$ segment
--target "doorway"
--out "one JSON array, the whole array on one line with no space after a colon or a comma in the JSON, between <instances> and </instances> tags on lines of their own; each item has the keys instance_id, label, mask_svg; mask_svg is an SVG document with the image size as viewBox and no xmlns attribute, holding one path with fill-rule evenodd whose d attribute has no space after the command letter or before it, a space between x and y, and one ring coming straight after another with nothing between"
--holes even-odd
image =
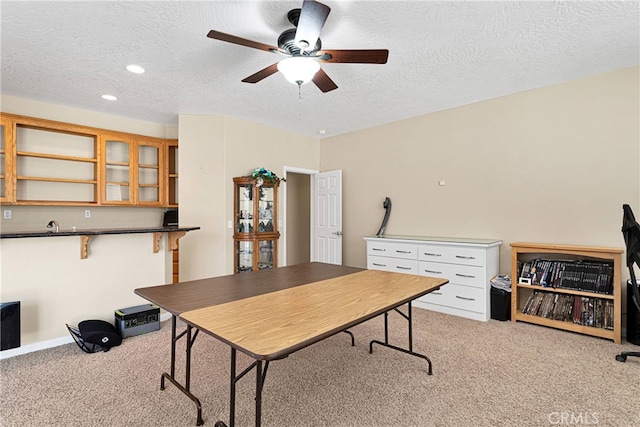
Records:
<instances>
[{"instance_id":1,"label":"doorway","mask_svg":"<svg viewBox=\"0 0 640 427\"><path fill-rule=\"evenodd\" d=\"M283 175L286 180L283 186L282 191L284 209L282 222L278 221L282 232L282 243L279 250L283 266L315 261L342 265L342 170L322 172L285 166Z\"/></svg>"},{"instance_id":2,"label":"doorway","mask_svg":"<svg viewBox=\"0 0 640 427\"><path fill-rule=\"evenodd\" d=\"M312 234L311 213L311 194L312 176L319 171L289 167L284 167L284 175L285 179L283 197L284 195L283 236L284 244L282 248L284 264L286 266L309 262L311 261L311 238Z\"/></svg>"}]
</instances>

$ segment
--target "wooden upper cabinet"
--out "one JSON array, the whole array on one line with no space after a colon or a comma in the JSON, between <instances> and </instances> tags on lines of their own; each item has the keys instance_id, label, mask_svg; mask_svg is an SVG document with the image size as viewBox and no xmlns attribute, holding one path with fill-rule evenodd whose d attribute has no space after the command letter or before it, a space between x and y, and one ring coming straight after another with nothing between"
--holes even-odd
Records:
<instances>
[{"instance_id":1,"label":"wooden upper cabinet","mask_svg":"<svg viewBox=\"0 0 640 427\"><path fill-rule=\"evenodd\" d=\"M102 198L103 204L112 205L132 205L163 206L167 205L165 193L165 144L163 140L138 136L130 137L114 134L102 134L102 147L104 154L104 185L102 191Z\"/></svg>"},{"instance_id":2,"label":"wooden upper cabinet","mask_svg":"<svg viewBox=\"0 0 640 427\"><path fill-rule=\"evenodd\" d=\"M13 201L14 176L13 159L15 158L13 140L14 123L4 116L0 116L0 202L4 203Z\"/></svg>"},{"instance_id":3,"label":"wooden upper cabinet","mask_svg":"<svg viewBox=\"0 0 640 427\"><path fill-rule=\"evenodd\" d=\"M14 118L11 135L12 157L11 173L12 187L9 202L28 205L97 205L98 168L97 147L97 135L89 130L73 125L18 116Z\"/></svg>"},{"instance_id":4,"label":"wooden upper cabinet","mask_svg":"<svg viewBox=\"0 0 640 427\"><path fill-rule=\"evenodd\" d=\"M42 205L107 205L170 206L170 198L168 188L170 181L170 167L166 164L169 153L167 146L171 144L177 148L177 141L131 134L3 113L0 124L1 143L0 152L0 200L7 204ZM171 205L177 206L177 194L174 190Z\"/></svg>"},{"instance_id":5,"label":"wooden upper cabinet","mask_svg":"<svg viewBox=\"0 0 640 427\"><path fill-rule=\"evenodd\" d=\"M166 205L165 186L160 184L165 182L164 165L164 144L157 141L138 139L136 143L137 155L136 159L137 163L136 168L137 174L135 181L137 188L136 200L138 205L150 205L159 206Z\"/></svg>"}]
</instances>

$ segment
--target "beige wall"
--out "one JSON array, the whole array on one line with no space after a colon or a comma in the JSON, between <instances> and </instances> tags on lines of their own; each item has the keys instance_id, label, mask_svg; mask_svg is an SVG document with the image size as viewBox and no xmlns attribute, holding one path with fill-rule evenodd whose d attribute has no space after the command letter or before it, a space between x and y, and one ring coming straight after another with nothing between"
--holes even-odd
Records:
<instances>
[{"instance_id":1,"label":"beige wall","mask_svg":"<svg viewBox=\"0 0 640 427\"><path fill-rule=\"evenodd\" d=\"M179 119L179 224L185 226L189 225L202 227L187 238L181 239L179 255L180 259L180 280L184 281L220 275L224 271L227 255L225 251L226 235L224 221L227 201L225 195L229 188L225 179L225 154L224 139L225 121L224 117L181 115Z\"/></svg>"},{"instance_id":2,"label":"beige wall","mask_svg":"<svg viewBox=\"0 0 640 427\"><path fill-rule=\"evenodd\" d=\"M621 231L622 203L629 203L636 212L640 211L639 67L635 67L550 87L543 88L322 140L320 146L321 170L343 169L344 265L366 267L364 236L376 233L384 216L383 201L386 195L392 199L392 209L386 234L499 238L504 241L500 254L501 272L510 272L510 242L524 241L624 247Z\"/></svg>"},{"instance_id":3,"label":"beige wall","mask_svg":"<svg viewBox=\"0 0 640 427\"><path fill-rule=\"evenodd\" d=\"M180 179L179 183L180 203L180 225L191 224L201 226L204 233L189 242L181 242L180 253L180 280L191 280L233 273L233 228L227 228L228 221L233 221L233 177L249 175L254 168L262 166L282 177L284 166L312 169L317 169L319 162L318 140L240 119L220 116L184 116L180 117ZM283 216L284 206L279 202L278 218L280 229ZM278 264L283 265L282 251L278 252Z\"/></svg>"}]
</instances>

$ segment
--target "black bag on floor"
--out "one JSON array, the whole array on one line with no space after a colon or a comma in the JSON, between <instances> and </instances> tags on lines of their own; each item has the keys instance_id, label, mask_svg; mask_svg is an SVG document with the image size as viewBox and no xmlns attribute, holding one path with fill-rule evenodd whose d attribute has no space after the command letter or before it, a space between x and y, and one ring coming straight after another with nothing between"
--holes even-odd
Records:
<instances>
[{"instance_id":1,"label":"black bag on floor","mask_svg":"<svg viewBox=\"0 0 640 427\"><path fill-rule=\"evenodd\" d=\"M101 351L107 352L111 347L119 346L123 340L115 328L111 323L101 320L86 320L79 323L77 328L66 325L70 333L74 340L82 350L88 353L93 353Z\"/></svg>"}]
</instances>

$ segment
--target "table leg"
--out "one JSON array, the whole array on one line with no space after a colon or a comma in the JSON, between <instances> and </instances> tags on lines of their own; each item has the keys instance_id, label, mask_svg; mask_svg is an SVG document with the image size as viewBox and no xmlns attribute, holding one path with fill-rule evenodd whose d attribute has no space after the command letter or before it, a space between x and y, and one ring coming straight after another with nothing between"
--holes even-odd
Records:
<instances>
[{"instance_id":1,"label":"table leg","mask_svg":"<svg viewBox=\"0 0 640 427\"><path fill-rule=\"evenodd\" d=\"M256 367L256 387L255 410L255 427L260 427L261 423L261 415L262 395L262 391L264 383L263 379L262 360L258 360ZM268 361L267 364L268 367ZM266 372L263 373L266 374Z\"/></svg>"},{"instance_id":2,"label":"table leg","mask_svg":"<svg viewBox=\"0 0 640 427\"><path fill-rule=\"evenodd\" d=\"M199 399L190 392L190 375L191 349L197 336L198 329L192 338L191 333L192 327L188 325L186 330L177 335L176 332L177 327L176 316L172 315L171 359L170 374L165 372L161 377L161 390L165 390L165 378L168 380L187 396L195 403L197 410L197 417L196 426L204 425L204 421L202 417L202 407ZM186 334L187 336L186 351L185 387L175 379L176 345L177 341L181 339Z\"/></svg>"},{"instance_id":3,"label":"table leg","mask_svg":"<svg viewBox=\"0 0 640 427\"><path fill-rule=\"evenodd\" d=\"M354 346L355 346L355 340L354 336L352 332L348 330L345 330L341 332L343 332L349 335L350 335L351 339L351 345Z\"/></svg>"},{"instance_id":4,"label":"table leg","mask_svg":"<svg viewBox=\"0 0 640 427\"><path fill-rule=\"evenodd\" d=\"M229 426L220 420L215 423L214 427L234 427L235 423L236 391L236 383L243 377L253 369L256 368L256 390L255 423L256 427L260 427L261 423L261 415L262 393L269 364L269 360L264 362L264 369L262 360L257 360L250 365L240 373L236 375L236 360L237 352L235 348L231 348L230 367L230 401L229 405L230 409L229 422Z\"/></svg>"},{"instance_id":5,"label":"table leg","mask_svg":"<svg viewBox=\"0 0 640 427\"><path fill-rule=\"evenodd\" d=\"M432 375L432 364L429 358L425 355L419 353L413 352L412 325L412 306L410 301L408 304L408 310L407 314L400 311L397 307L393 309L408 321L408 350L406 349L389 344L388 331L388 312L384 312L385 341L383 342L376 340L372 340L370 343L370 355L373 350L373 344L377 344L408 354L424 359L428 362L428 375Z\"/></svg>"}]
</instances>

